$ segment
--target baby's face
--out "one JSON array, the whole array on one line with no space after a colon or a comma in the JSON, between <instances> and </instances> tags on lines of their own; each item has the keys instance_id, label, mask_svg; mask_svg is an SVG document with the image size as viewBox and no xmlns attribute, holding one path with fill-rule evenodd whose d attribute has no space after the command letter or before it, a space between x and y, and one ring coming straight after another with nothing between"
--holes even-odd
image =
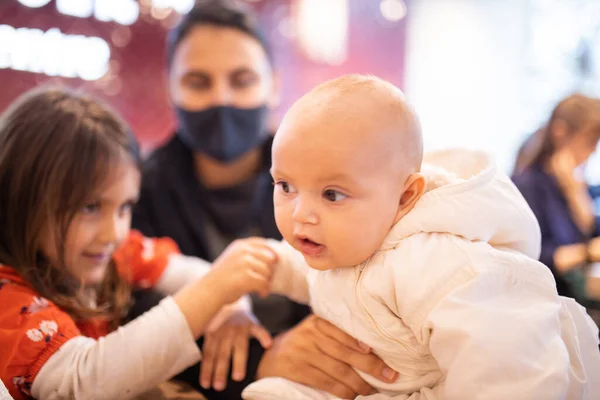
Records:
<instances>
[{"instance_id":1,"label":"baby's face","mask_svg":"<svg viewBox=\"0 0 600 400\"><path fill-rule=\"evenodd\" d=\"M390 155L389 145L381 140L364 140L368 137L378 137L377 132L368 132L371 124L350 124L340 119L325 121L321 118L313 118L285 120L276 136L273 148L272 173L276 185L274 195L275 214L277 225L285 240L302 253L310 267L321 270L358 265L367 259L378 249L395 221L404 184L396 173L392 173L386 160Z\"/></svg>"}]
</instances>

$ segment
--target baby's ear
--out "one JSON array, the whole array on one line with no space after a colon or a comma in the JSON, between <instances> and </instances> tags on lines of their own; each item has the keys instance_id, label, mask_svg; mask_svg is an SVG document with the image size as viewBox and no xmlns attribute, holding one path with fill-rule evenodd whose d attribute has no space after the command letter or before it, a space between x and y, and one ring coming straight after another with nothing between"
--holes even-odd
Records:
<instances>
[{"instance_id":1,"label":"baby's ear","mask_svg":"<svg viewBox=\"0 0 600 400\"><path fill-rule=\"evenodd\" d=\"M404 190L399 200L398 209L396 216L394 220L394 224L409 212L410 212L416 203L425 192L426 182L425 177L419 173L412 173L407 179L404 186Z\"/></svg>"}]
</instances>

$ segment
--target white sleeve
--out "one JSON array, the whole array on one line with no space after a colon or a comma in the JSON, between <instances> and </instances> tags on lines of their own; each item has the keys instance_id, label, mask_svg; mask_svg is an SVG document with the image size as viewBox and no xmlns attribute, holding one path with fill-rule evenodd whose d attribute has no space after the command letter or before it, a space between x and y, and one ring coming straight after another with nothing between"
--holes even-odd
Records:
<instances>
[{"instance_id":1,"label":"white sleeve","mask_svg":"<svg viewBox=\"0 0 600 400\"><path fill-rule=\"evenodd\" d=\"M168 295L176 293L185 286L194 282L203 277L210 271L212 264L200 258L178 254L170 255L168 264L155 287L158 292ZM237 302L223 306L211 321L207 329L212 330L217 328L230 317L234 313L240 311L247 313L252 313L252 303L249 295L241 297Z\"/></svg>"},{"instance_id":2,"label":"white sleeve","mask_svg":"<svg viewBox=\"0 0 600 400\"><path fill-rule=\"evenodd\" d=\"M282 241L280 242L270 239L268 242L277 255L278 261L271 282L271 293L283 295L294 301L303 304L309 304L310 298L307 276L310 269L302 254L296 250L286 242Z\"/></svg>"},{"instance_id":3,"label":"white sleeve","mask_svg":"<svg viewBox=\"0 0 600 400\"><path fill-rule=\"evenodd\" d=\"M449 400L488 400L503 399L520 400L541 399L550 400L566 399L569 382L569 355L562 339L559 315L560 301L553 287L509 274L499 266L499 271L485 271L449 292L431 309L419 331L414 332L417 336L429 341L430 351L445 375L442 398Z\"/></svg>"},{"instance_id":4,"label":"white sleeve","mask_svg":"<svg viewBox=\"0 0 600 400\"><path fill-rule=\"evenodd\" d=\"M175 302L171 297L167 297L157 306L140 317L97 341L87 337L77 337L68 341L48 359L33 382L31 391L34 397L41 400L68 399L126 399L148 390L165 381L201 359L201 355L184 316Z\"/></svg>"},{"instance_id":5,"label":"white sleeve","mask_svg":"<svg viewBox=\"0 0 600 400\"><path fill-rule=\"evenodd\" d=\"M13 400L12 396L9 393L1 379L0 381L0 400Z\"/></svg>"},{"instance_id":6,"label":"white sleeve","mask_svg":"<svg viewBox=\"0 0 600 400\"><path fill-rule=\"evenodd\" d=\"M211 263L199 258L178 254L174 254L169 257L168 264L155 287L156 290L163 294L170 295L175 293L188 284L196 281L208 273L211 268Z\"/></svg>"}]
</instances>

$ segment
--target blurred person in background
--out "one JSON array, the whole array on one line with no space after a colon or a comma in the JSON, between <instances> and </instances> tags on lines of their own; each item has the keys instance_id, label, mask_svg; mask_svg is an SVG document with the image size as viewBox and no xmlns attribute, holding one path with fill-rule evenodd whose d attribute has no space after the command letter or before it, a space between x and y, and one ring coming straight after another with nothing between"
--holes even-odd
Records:
<instances>
[{"instance_id":1,"label":"blurred person in background","mask_svg":"<svg viewBox=\"0 0 600 400\"><path fill-rule=\"evenodd\" d=\"M235 1L205 1L197 4L169 34L167 43L168 89L178 126L172 139L152 153L145 164L140 199L133 216L133 227L148 236L167 236L175 240L184 254L212 261L234 240L250 236L280 239L274 218L272 180L270 176L272 134L267 127L269 111L279 104L279 87L268 45L253 14ZM244 387L258 377L279 376L325 390L346 398L369 393L372 389L350 366L389 381L397 376L366 347L328 323L308 314L309 309L278 295L263 299L253 297L253 311L262 324L276 336L272 346L266 352L255 339L248 344L245 338L254 323L247 319L232 319L204 338L201 371L195 368L178 377L194 385L212 399L239 399ZM247 370L235 369L248 358ZM232 356L234 360L232 380L229 372ZM142 311L150 305L141 303ZM198 386L198 375L203 389Z\"/></svg>"},{"instance_id":2,"label":"blurred person in background","mask_svg":"<svg viewBox=\"0 0 600 400\"><path fill-rule=\"evenodd\" d=\"M554 109L546 125L530 136L521 147L517 157L513 179L534 212L539 222L542 234L542 248L540 261L549 267L555 278L559 294L572 297L583 303L590 304L585 288L585 279L581 268L591 262L600 262L600 221L594 212L593 203L589 188L584 177L584 170L586 162L595 151L600 137L600 100L578 94L574 94L561 101Z\"/></svg>"}]
</instances>

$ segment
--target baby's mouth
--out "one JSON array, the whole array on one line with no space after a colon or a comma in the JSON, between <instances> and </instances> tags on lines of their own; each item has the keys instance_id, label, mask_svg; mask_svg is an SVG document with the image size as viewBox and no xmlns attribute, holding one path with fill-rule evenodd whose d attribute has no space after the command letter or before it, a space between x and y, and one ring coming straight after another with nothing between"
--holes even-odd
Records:
<instances>
[{"instance_id":1,"label":"baby's mouth","mask_svg":"<svg viewBox=\"0 0 600 400\"><path fill-rule=\"evenodd\" d=\"M315 257L320 255L324 250L325 246L314 241L306 237L297 237L298 246L300 251L305 255Z\"/></svg>"}]
</instances>

